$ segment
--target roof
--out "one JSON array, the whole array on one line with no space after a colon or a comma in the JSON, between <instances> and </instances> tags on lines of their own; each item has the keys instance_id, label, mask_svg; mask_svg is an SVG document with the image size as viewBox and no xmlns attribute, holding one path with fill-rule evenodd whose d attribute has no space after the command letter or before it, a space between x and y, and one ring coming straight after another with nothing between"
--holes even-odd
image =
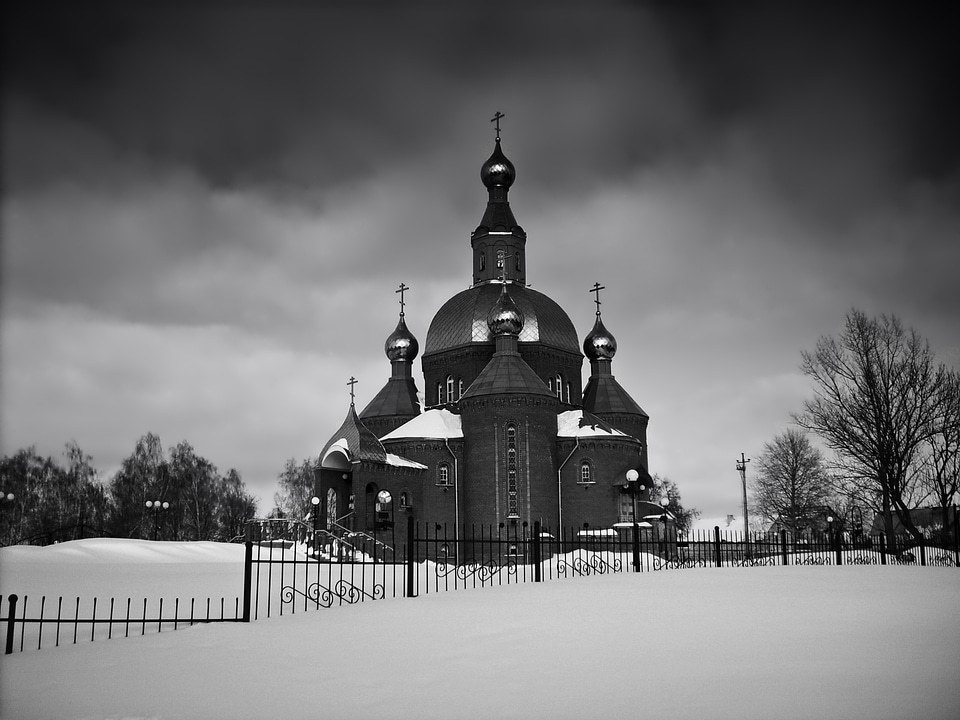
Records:
<instances>
[{"instance_id":1,"label":"roof","mask_svg":"<svg viewBox=\"0 0 960 720\"><path fill-rule=\"evenodd\" d=\"M478 376L463 393L461 400L480 396L514 394L538 395L556 399L556 397L546 384L523 359L518 352L504 351L496 352Z\"/></svg>"},{"instance_id":2,"label":"roof","mask_svg":"<svg viewBox=\"0 0 960 720\"><path fill-rule=\"evenodd\" d=\"M601 414L630 414L650 418L647 414L633 399L625 389L618 383L613 375L606 374L591 376L584 391L583 407L592 413Z\"/></svg>"},{"instance_id":3,"label":"roof","mask_svg":"<svg viewBox=\"0 0 960 720\"><path fill-rule=\"evenodd\" d=\"M404 438L424 438L437 439L462 438L461 417L446 408L428 410L414 418L382 437L382 441L392 440Z\"/></svg>"},{"instance_id":4,"label":"roof","mask_svg":"<svg viewBox=\"0 0 960 720\"><path fill-rule=\"evenodd\" d=\"M615 428L596 416L582 410L570 410L558 414L558 437L620 437L629 438L632 437Z\"/></svg>"},{"instance_id":5,"label":"roof","mask_svg":"<svg viewBox=\"0 0 960 720\"><path fill-rule=\"evenodd\" d=\"M412 377L391 377L380 391L360 414L360 418L366 418L388 416L398 416L417 415L420 411L416 385Z\"/></svg>"},{"instance_id":6,"label":"roof","mask_svg":"<svg viewBox=\"0 0 960 720\"><path fill-rule=\"evenodd\" d=\"M487 323L487 314L497 301L501 290L500 282L488 282L474 286L458 293L448 300L435 315L427 332L423 356L474 343L493 343L493 338ZM538 342L560 350L581 355L577 334L573 324L566 312L554 301L544 294L518 283L508 282L510 295L523 313L525 322L519 337L520 344Z\"/></svg>"},{"instance_id":7,"label":"roof","mask_svg":"<svg viewBox=\"0 0 960 720\"><path fill-rule=\"evenodd\" d=\"M354 405L351 404L346 417L340 428L334 433L321 452L319 458L319 464L325 467L328 457L335 452L339 452L345 455L350 462L370 461L382 463L386 462L386 452L379 440L360 420L356 413Z\"/></svg>"}]
</instances>

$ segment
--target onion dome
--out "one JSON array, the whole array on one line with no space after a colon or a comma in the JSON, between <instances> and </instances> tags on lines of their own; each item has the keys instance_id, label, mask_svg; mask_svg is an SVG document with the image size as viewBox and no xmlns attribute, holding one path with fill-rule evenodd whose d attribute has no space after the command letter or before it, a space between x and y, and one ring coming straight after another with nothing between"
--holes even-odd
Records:
<instances>
[{"instance_id":1,"label":"onion dome","mask_svg":"<svg viewBox=\"0 0 960 720\"><path fill-rule=\"evenodd\" d=\"M516 176L515 168L512 162L506 158L501 149L499 139L497 139L494 151L490 157L481 167L480 175L482 183L489 189L498 186L509 188L515 180Z\"/></svg>"},{"instance_id":2,"label":"onion dome","mask_svg":"<svg viewBox=\"0 0 960 720\"><path fill-rule=\"evenodd\" d=\"M507 291L506 283L504 283L499 298L490 310L487 316L487 323L491 333L495 336L504 335L511 335L518 336L523 328L524 322L524 315L520 308L512 299Z\"/></svg>"},{"instance_id":3,"label":"onion dome","mask_svg":"<svg viewBox=\"0 0 960 720\"><path fill-rule=\"evenodd\" d=\"M583 349L587 358L591 360L605 359L609 360L613 358L617 350L617 343L615 337L604 327L598 311L594 327L586 337L583 343Z\"/></svg>"},{"instance_id":4,"label":"onion dome","mask_svg":"<svg viewBox=\"0 0 960 720\"><path fill-rule=\"evenodd\" d=\"M386 340L384 348L386 356L392 361L400 360L413 361L419 351L419 345L417 340L407 328L403 315L401 314L397 327Z\"/></svg>"},{"instance_id":5,"label":"onion dome","mask_svg":"<svg viewBox=\"0 0 960 720\"><path fill-rule=\"evenodd\" d=\"M487 322L488 313L502 292L499 283L490 282L480 284L457 293L438 310L427 330L424 351L425 356L431 356L479 343L492 343L494 339ZM550 297L532 288L516 283L509 283L510 298L522 309L524 323L518 339L520 343L539 343L565 353L580 356L580 340L573 324L566 312Z\"/></svg>"}]
</instances>

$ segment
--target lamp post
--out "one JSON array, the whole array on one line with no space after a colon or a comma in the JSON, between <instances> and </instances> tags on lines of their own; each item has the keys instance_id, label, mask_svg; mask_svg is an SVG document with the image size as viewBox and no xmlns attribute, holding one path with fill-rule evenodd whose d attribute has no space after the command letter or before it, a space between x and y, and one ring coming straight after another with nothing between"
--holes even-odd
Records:
<instances>
[{"instance_id":1,"label":"lamp post","mask_svg":"<svg viewBox=\"0 0 960 720\"><path fill-rule=\"evenodd\" d=\"M311 499L313 522L313 535L312 550L315 557L319 558L318 524L319 523L320 507L320 498L314 495Z\"/></svg>"},{"instance_id":2,"label":"lamp post","mask_svg":"<svg viewBox=\"0 0 960 720\"><path fill-rule=\"evenodd\" d=\"M639 474L637 470L631 468L626 473L626 488L630 491L632 498L632 511L633 525L632 540L633 562L635 572L640 572L639 537L638 511L637 500L638 491L641 492L645 489L642 484L638 484Z\"/></svg>"},{"instance_id":3,"label":"lamp post","mask_svg":"<svg viewBox=\"0 0 960 720\"><path fill-rule=\"evenodd\" d=\"M741 457L737 462L736 468L740 474L742 486L743 523L744 529L744 540L747 545L749 557L749 544L748 537L749 533L748 514L746 479L746 463L750 462L750 459L746 458L742 452Z\"/></svg>"},{"instance_id":4,"label":"lamp post","mask_svg":"<svg viewBox=\"0 0 960 720\"><path fill-rule=\"evenodd\" d=\"M145 505L148 510L153 508L155 517L154 534L153 540L156 541L158 537L160 523L159 516L161 510L167 510L170 506L169 502L165 501L153 500L154 501L147 500Z\"/></svg>"},{"instance_id":5,"label":"lamp post","mask_svg":"<svg viewBox=\"0 0 960 720\"><path fill-rule=\"evenodd\" d=\"M664 495L659 501L663 511L660 520L662 524L662 535L663 543L662 554L666 554L667 542L667 529L668 517L667 508L670 502L668 496Z\"/></svg>"}]
</instances>

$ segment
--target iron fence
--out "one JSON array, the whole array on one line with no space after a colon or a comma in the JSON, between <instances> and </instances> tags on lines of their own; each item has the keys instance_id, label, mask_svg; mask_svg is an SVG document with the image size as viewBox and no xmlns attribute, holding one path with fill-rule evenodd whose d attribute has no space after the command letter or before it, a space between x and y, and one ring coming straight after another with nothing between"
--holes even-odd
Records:
<instances>
[{"instance_id":1,"label":"iron fence","mask_svg":"<svg viewBox=\"0 0 960 720\"><path fill-rule=\"evenodd\" d=\"M202 623L241 622L382 599L628 572L641 573L705 568L824 565L960 565L960 548L954 538L947 546L899 539L889 547L883 536L849 538L837 533L789 535L785 532L750 535L714 530L673 536L648 532L636 524L622 523L611 529L576 528L556 531L537 522L464 527L418 522L410 518L405 528L387 527L373 535L338 527L331 532L289 520L257 520L246 527L242 595L232 599L172 601L164 611L164 602L92 600L90 611L81 613L81 598L65 603L63 597L48 601L46 596L28 609L28 597L9 596L5 630L5 653L51 642L59 647L62 627L68 628L64 641L85 639L87 626L90 641L150 632Z\"/></svg>"},{"instance_id":2,"label":"iron fence","mask_svg":"<svg viewBox=\"0 0 960 720\"><path fill-rule=\"evenodd\" d=\"M202 623L241 622L247 620L241 613L241 598L236 596L231 604L222 596L218 602L209 597L199 604L192 598L187 602L175 597L164 607L164 597L150 603L147 598L135 601L131 598L119 602L112 597L103 601L96 597L82 606L81 597L66 601L63 595L49 602L47 596L40 596L38 608L30 605L30 598L25 594L21 601L15 593L8 596L8 610L5 625L5 654L10 654L16 649L22 652L26 646L41 649L45 642L60 646L61 642L75 644L81 641L92 641L146 634ZM89 632L81 634L79 629L89 627ZM232 616L227 613L232 603Z\"/></svg>"}]
</instances>

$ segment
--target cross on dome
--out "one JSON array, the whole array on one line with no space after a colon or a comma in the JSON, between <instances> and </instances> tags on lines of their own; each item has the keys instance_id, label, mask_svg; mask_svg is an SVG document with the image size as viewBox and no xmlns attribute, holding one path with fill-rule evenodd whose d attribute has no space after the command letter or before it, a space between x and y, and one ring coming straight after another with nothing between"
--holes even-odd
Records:
<instances>
[{"instance_id":1,"label":"cross on dome","mask_svg":"<svg viewBox=\"0 0 960 720\"><path fill-rule=\"evenodd\" d=\"M354 387L358 382L355 377L351 376L350 380L346 384L350 386L351 407L353 406L355 401L355 389Z\"/></svg>"},{"instance_id":2,"label":"cross on dome","mask_svg":"<svg viewBox=\"0 0 960 720\"><path fill-rule=\"evenodd\" d=\"M400 317L403 318L404 316L404 308L405 304L404 295L405 291L411 289L402 282L401 283L398 289L394 292L400 294Z\"/></svg>"},{"instance_id":3,"label":"cross on dome","mask_svg":"<svg viewBox=\"0 0 960 720\"><path fill-rule=\"evenodd\" d=\"M500 119L506 115L497 110L493 118L491 118L490 122L495 122L496 136L496 141L499 142L500 140Z\"/></svg>"},{"instance_id":4,"label":"cross on dome","mask_svg":"<svg viewBox=\"0 0 960 720\"><path fill-rule=\"evenodd\" d=\"M597 307L596 313L597 317L600 317L601 313L600 309L601 303L599 295L600 295L600 290L606 289L605 286L602 286L596 281L593 287L589 292L595 293L595 303Z\"/></svg>"}]
</instances>

